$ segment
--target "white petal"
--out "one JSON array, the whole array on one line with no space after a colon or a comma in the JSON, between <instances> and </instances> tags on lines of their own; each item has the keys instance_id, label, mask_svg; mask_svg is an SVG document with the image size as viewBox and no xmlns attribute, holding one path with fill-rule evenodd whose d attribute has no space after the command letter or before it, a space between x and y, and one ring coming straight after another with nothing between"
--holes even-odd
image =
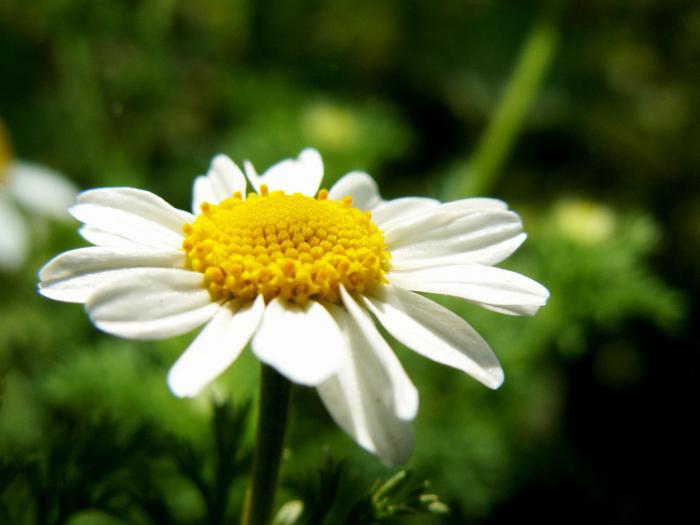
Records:
<instances>
[{"instance_id":1,"label":"white petal","mask_svg":"<svg viewBox=\"0 0 700 525\"><path fill-rule=\"evenodd\" d=\"M369 315L341 285L340 288L343 304L352 318L356 328L361 331L368 346L374 353L388 374L388 383L389 391L385 390L384 395L394 398L392 402L397 418L407 420L415 419L418 409L418 392L391 348L378 331L373 321Z\"/></svg>"},{"instance_id":2,"label":"white petal","mask_svg":"<svg viewBox=\"0 0 700 525\"><path fill-rule=\"evenodd\" d=\"M4 192L0 192L0 223L2 226L2 232L0 235L0 269L11 270L15 270L20 267L26 258L28 250L28 233L23 219L19 213L14 208Z\"/></svg>"},{"instance_id":3,"label":"white petal","mask_svg":"<svg viewBox=\"0 0 700 525\"><path fill-rule=\"evenodd\" d=\"M125 237L104 231L98 228L83 225L77 232L87 241L95 246L108 247L116 247L131 248L136 250L145 249L155 249L145 244L138 243Z\"/></svg>"},{"instance_id":4,"label":"white petal","mask_svg":"<svg viewBox=\"0 0 700 525\"><path fill-rule=\"evenodd\" d=\"M222 306L168 372L168 386L177 397L192 397L197 395L202 389L230 366L240 354L258 327L265 309L264 299L260 294L255 301L240 306L234 300Z\"/></svg>"},{"instance_id":5,"label":"white petal","mask_svg":"<svg viewBox=\"0 0 700 525\"><path fill-rule=\"evenodd\" d=\"M345 175L338 180L329 191L328 200L339 200L346 196L351 196L353 207L363 210L370 210L378 206L383 202L379 193L378 187L373 178L366 173L357 171L353 171Z\"/></svg>"},{"instance_id":6,"label":"white petal","mask_svg":"<svg viewBox=\"0 0 700 525\"><path fill-rule=\"evenodd\" d=\"M194 179L192 191L193 195L192 208L192 212L195 216L201 213L201 204L204 202L215 203L219 202L215 193L211 182L206 175L200 175Z\"/></svg>"},{"instance_id":7,"label":"white petal","mask_svg":"<svg viewBox=\"0 0 700 525\"><path fill-rule=\"evenodd\" d=\"M21 204L34 213L58 219L69 219L68 208L73 204L78 193L78 188L65 177L57 172L46 167L30 163L15 161L8 167L8 190Z\"/></svg>"},{"instance_id":8,"label":"white petal","mask_svg":"<svg viewBox=\"0 0 700 525\"><path fill-rule=\"evenodd\" d=\"M438 247L446 241L453 242L460 241L464 249L471 249L491 240L496 237L510 236L522 232L522 223L520 217L512 211L499 209L479 210L467 213L460 211L445 211L445 204L428 213L422 214L411 221L411 229L407 228L400 241L395 241L392 245L394 250L401 248L405 250L421 243L432 243L432 247ZM398 228L387 228L388 231L395 232ZM431 227L439 222L441 227ZM441 222L440 217L446 217Z\"/></svg>"},{"instance_id":9,"label":"white petal","mask_svg":"<svg viewBox=\"0 0 700 525\"><path fill-rule=\"evenodd\" d=\"M416 293L391 286L380 287L372 296L364 297L364 302L390 334L403 344L420 354L439 363L454 367L467 373L490 388L497 388L503 383L503 372L497 358L487 343L465 320L446 308Z\"/></svg>"},{"instance_id":10,"label":"white petal","mask_svg":"<svg viewBox=\"0 0 700 525\"><path fill-rule=\"evenodd\" d=\"M72 215L88 226L126 239L136 243L155 248L180 248L183 239L182 226L195 220L193 215L171 206L159 197L149 192L132 188L103 188L82 192L78 198L78 204L70 209Z\"/></svg>"},{"instance_id":11,"label":"white petal","mask_svg":"<svg viewBox=\"0 0 700 525\"><path fill-rule=\"evenodd\" d=\"M185 333L208 321L220 307L220 303L214 303L204 285L203 275L196 272L177 269L146 269L128 279L111 280L101 285L89 299L86 308L93 322L102 330L125 338L144 339L161 339Z\"/></svg>"},{"instance_id":12,"label":"white petal","mask_svg":"<svg viewBox=\"0 0 700 525\"><path fill-rule=\"evenodd\" d=\"M491 202L500 203L491 199L466 199L434 206L427 206L419 212L386 222L381 225L385 238L385 242L392 247L406 244L417 238L421 238L435 232L440 232L456 221L468 221L488 223L489 219L495 215L501 213L512 218L511 222L516 221L519 225L519 218L515 213L507 211L495 205L487 208L486 204ZM470 219L473 215L477 219Z\"/></svg>"},{"instance_id":13,"label":"white petal","mask_svg":"<svg viewBox=\"0 0 700 525\"><path fill-rule=\"evenodd\" d=\"M419 214L439 206L440 202L432 198L418 197L405 197L384 201L372 210L372 218L375 223L383 229L394 224L400 224L403 219Z\"/></svg>"},{"instance_id":14,"label":"white petal","mask_svg":"<svg viewBox=\"0 0 700 525\"><path fill-rule=\"evenodd\" d=\"M404 252L396 256L392 250L391 266L393 271L401 272L402 271L415 270L439 266L473 264L492 265L497 264L506 259L520 247L526 238L526 234L521 233L492 245L466 251L460 251L454 248L454 253L439 255L431 254L429 249L424 247L419 251L418 247L413 248L409 257Z\"/></svg>"},{"instance_id":15,"label":"white petal","mask_svg":"<svg viewBox=\"0 0 700 525\"><path fill-rule=\"evenodd\" d=\"M540 306L534 305L502 305L496 306L481 303L480 306L492 311L508 315L523 316L533 316L539 310Z\"/></svg>"},{"instance_id":16,"label":"white petal","mask_svg":"<svg viewBox=\"0 0 700 525\"><path fill-rule=\"evenodd\" d=\"M287 159L279 162L268 169L262 176L258 176L252 164L246 161L244 165L249 181L259 194L261 184L267 184L269 191L281 190L288 194L299 193L309 196L316 195L323 177L323 164L320 154L315 149L307 148L300 153L297 159Z\"/></svg>"},{"instance_id":17,"label":"white petal","mask_svg":"<svg viewBox=\"0 0 700 525\"><path fill-rule=\"evenodd\" d=\"M194 182L193 189L193 212L195 215L200 213L200 207L201 203L206 202L217 204L223 200L230 197L236 192L240 192L243 198L245 197L246 184L245 177L240 169L227 155L219 154L213 158L208 172L206 176L197 177Z\"/></svg>"},{"instance_id":18,"label":"white petal","mask_svg":"<svg viewBox=\"0 0 700 525\"><path fill-rule=\"evenodd\" d=\"M243 164L245 173L249 183L252 185L256 192L259 192L259 176L256 169L253 164L249 160L245 160Z\"/></svg>"},{"instance_id":19,"label":"white petal","mask_svg":"<svg viewBox=\"0 0 700 525\"><path fill-rule=\"evenodd\" d=\"M450 211L456 210L464 212L471 212L489 209L500 209L504 210L508 208L507 204L503 201L498 199L478 197L474 198L473 197L444 203L441 205L444 211Z\"/></svg>"},{"instance_id":20,"label":"white petal","mask_svg":"<svg viewBox=\"0 0 700 525\"><path fill-rule=\"evenodd\" d=\"M371 347L364 332L344 309L333 305L330 310L344 334L349 346L339 371L319 386L318 391L321 399L334 420L364 448L378 455L387 465L396 465L405 461L410 455L412 448L412 428L411 421L397 416L395 397L391 391L391 369Z\"/></svg>"},{"instance_id":21,"label":"white petal","mask_svg":"<svg viewBox=\"0 0 700 525\"><path fill-rule=\"evenodd\" d=\"M315 301L309 301L302 307L275 299L266 307L263 319L252 343L253 352L262 362L271 366L283 375L297 383L314 387L326 379L338 369L342 356L342 349L345 343L335 322L324 306Z\"/></svg>"},{"instance_id":22,"label":"white petal","mask_svg":"<svg viewBox=\"0 0 700 525\"><path fill-rule=\"evenodd\" d=\"M538 307L546 303L549 293L543 286L533 280L514 272L494 267L478 265L450 265L412 271L390 272L386 279L393 285L415 291L451 295L463 298L476 303L498 307L504 312L510 309L510 313L516 313L516 308L524 307L521 312L534 313Z\"/></svg>"},{"instance_id":23,"label":"white petal","mask_svg":"<svg viewBox=\"0 0 700 525\"><path fill-rule=\"evenodd\" d=\"M147 272L152 268L180 268L184 266L185 258L183 253L175 250L164 250L105 247L88 247L65 252L50 260L39 272L40 285L38 289L41 294L52 299L69 302L84 303L99 286L113 279L126 280Z\"/></svg>"},{"instance_id":24,"label":"white petal","mask_svg":"<svg viewBox=\"0 0 700 525\"><path fill-rule=\"evenodd\" d=\"M405 230L389 244L392 255L392 269L397 270L409 270L451 264L478 264L491 265L502 261L521 245L526 236L522 231L522 222L517 214L506 210L492 209L467 214L441 225L427 228L419 224L412 230Z\"/></svg>"}]
</instances>

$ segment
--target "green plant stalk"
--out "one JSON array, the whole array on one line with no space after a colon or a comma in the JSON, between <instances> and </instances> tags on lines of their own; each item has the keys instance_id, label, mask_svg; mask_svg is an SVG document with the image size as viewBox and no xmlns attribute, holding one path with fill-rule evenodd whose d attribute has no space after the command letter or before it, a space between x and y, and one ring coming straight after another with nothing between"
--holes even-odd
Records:
<instances>
[{"instance_id":1,"label":"green plant stalk","mask_svg":"<svg viewBox=\"0 0 700 525\"><path fill-rule=\"evenodd\" d=\"M526 38L497 108L476 147L466 171L462 173L457 184L458 194L463 196L485 194L491 189L497 178L498 174L523 126L529 110L554 56L558 42L558 9L550 9L536 21Z\"/></svg>"},{"instance_id":2,"label":"green plant stalk","mask_svg":"<svg viewBox=\"0 0 700 525\"><path fill-rule=\"evenodd\" d=\"M262 365L257 433L251 479L244 506L241 525L268 525L272 516L275 495L288 415L291 385L289 381L269 366Z\"/></svg>"}]
</instances>

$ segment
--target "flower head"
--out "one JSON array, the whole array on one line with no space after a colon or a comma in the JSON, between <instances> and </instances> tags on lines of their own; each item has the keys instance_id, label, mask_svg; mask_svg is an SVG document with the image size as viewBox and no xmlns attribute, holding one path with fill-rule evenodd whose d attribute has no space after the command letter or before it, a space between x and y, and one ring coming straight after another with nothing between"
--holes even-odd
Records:
<instances>
[{"instance_id":1,"label":"flower head","mask_svg":"<svg viewBox=\"0 0 700 525\"><path fill-rule=\"evenodd\" d=\"M400 342L432 360L464 371L492 389L502 384L503 371L488 344L460 317L415 291L453 295L502 313L531 315L546 302L549 293L539 284L519 274L491 266L508 257L525 239L520 218L501 201L481 198L444 203L419 196L383 201L371 176L361 172L348 173L328 191L319 189L323 174L321 156L309 148L296 159L281 161L259 176L249 162L245 174L256 192L246 193L246 177L227 156L215 156L208 173L195 179L193 214L174 208L150 192L129 188L104 188L83 192L70 212L84 224L80 233L95 246L66 252L49 261L40 272L39 292L56 300L84 303L93 322L104 331L127 338L158 339L181 334L206 324L168 373L168 385L177 396L194 396L231 364L250 341L255 356L294 382L315 387L333 418L363 447L377 454L388 464L406 460L412 445L411 421L418 411L418 392L375 325L375 319Z\"/></svg>"}]
</instances>

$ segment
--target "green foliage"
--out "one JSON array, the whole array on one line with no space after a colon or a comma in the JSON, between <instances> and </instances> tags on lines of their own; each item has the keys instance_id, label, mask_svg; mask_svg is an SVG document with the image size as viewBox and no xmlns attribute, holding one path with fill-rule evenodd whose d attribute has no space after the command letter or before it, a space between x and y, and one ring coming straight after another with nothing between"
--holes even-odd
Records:
<instances>
[{"instance_id":1,"label":"green foliage","mask_svg":"<svg viewBox=\"0 0 700 525\"><path fill-rule=\"evenodd\" d=\"M411 471L400 470L387 479L374 481L366 492L361 488L367 485L357 473L353 473L344 462L336 462L327 456L325 463L314 477L307 476L288 482L293 492L298 493L299 499L291 501L284 506L278 515L277 522L281 524L310 525L370 525L382 523L394 523L402 516L425 514L442 515L449 513L449 508L434 494L428 492L429 482L416 482ZM296 516L284 519L292 513L301 513Z\"/></svg>"},{"instance_id":2,"label":"green foliage","mask_svg":"<svg viewBox=\"0 0 700 525\"><path fill-rule=\"evenodd\" d=\"M225 403L214 405L209 440L204 447L186 438L163 432L158 426L145 422L135 425L133 421L105 413L92 416L72 413L57 408L49 412L46 424L47 432L38 439L35 446L21 452L2 456L0 463L0 510L6 524L33 523L44 525L63 524L87 511L96 512L128 523L181 524L194 522L216 524L228 523L240 513L242 477L246 476L250 466L250 451L242 444L249 411L246 406L239 408Z\"/></svg>"},{"instance_id":3,"label":"green foliage","mask_svg":"<svg viewBox=\"0 0 700 525\"><path fill-rule=\"evenodd\" d=\"M250 421L248 406L237 408L229 403L214 404L208 440L203 446L189 439L163 432L158 426L148 423L133 426L133 422L105 413L93 416L78 415L57 408L49 412L46 424L49 433L39 437L35 446L18 453L0 456L0 515L8 525L30 523L49 525L93 523L129 523L171 525L193 523L222 524L236 522L240 513L246 478L251 466L251 452L243 443L247 425ZM394 522L397 517L423 513L439 515L448 513L448 508L433 494L428 492L428 482L414 482L411 474L403 469L384 481L376 480L366 492L360 488L366 485L361 476L351 474L345 465L328 458L316 476L289 482L290 490L300 495L301 516L291 521L282 521L285 511L277 521L302 525L356 525Z\"/></svg>"},{"instance_id":4,"label":"green foliage","mask_svg":"<svg viewBox=\"0 0 700 525\"><path fill-rule=\"evenodd\" d=\"M2 511L5 523L63 524L77 511L92 508L118 514L123 506L123 499L128 493L128 482L138 470L151 468L152 454L158 449L150 431L146 426L130 431L120 422L105 416L90 420L77 420L73 415L56 412L50 420L50 433L42 437L40 446L25 455L15 455L10 458L4 458L0 488Z\"/></svg>"},{"instance_id":5,"label":"green foliage","mask_svg":"<svg viewBox=\"0 0 700 525\"><path fill-rule=\"evenodd\" d=\"M555 342L563 352L585 352L585 334L592 326L609 331L615 330L628 317L647 318L665 330L677 329L683 317L685 302L681 294L672 290L651 271L646 260L658 244L660 232L650 217L642 213L619 213L602 204L574 201L564 201L542 219L542 232L537 247L539 259L548 263L543 276L554 296L548 314L560 316L559 325L567 324L566 330L560 331Z\"/></svg>"}]
</instances>

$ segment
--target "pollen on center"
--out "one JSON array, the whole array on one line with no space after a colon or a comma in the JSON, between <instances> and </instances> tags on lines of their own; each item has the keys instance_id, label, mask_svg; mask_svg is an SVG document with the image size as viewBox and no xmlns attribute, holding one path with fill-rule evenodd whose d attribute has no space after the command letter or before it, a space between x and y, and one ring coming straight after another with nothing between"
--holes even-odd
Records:
<instances>
[{"instance_id":1,"label":"pollen on center","mask_svg":"<svg viewBox=\"0 0 700 525\"><path fill-rule=\"evenodd\" d=\"M369 287L384 282L384 274L388 271L390 255L385 245L383 234L372 221L370 212L353 208L350 196L338 201L327 200L328 192L322 189L315 199L298 193L288 195L281 191L269 192L263 184L260 195L252 193L244 200L239 192L216 205L203 202L200 214L193 223L184 225L185 238L183 245L189 268L204 274L206 286L215 299L251 299L262 294L267 302L277 297L302 305L310 299L338 301L340 283L350 291L362 292Z\"/></svg>"}]
</instances>

